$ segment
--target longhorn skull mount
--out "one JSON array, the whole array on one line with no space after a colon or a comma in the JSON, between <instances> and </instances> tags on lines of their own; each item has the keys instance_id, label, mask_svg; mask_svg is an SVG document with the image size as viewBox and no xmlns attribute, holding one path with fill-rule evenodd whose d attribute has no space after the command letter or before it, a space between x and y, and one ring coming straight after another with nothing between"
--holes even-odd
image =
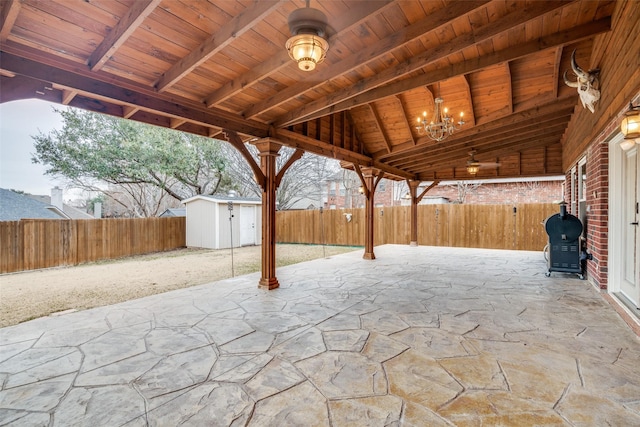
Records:
<instances>
[{"instance_id":1,"label":"longhorn skull mount","mask_svg":"<svg viewBox=\"0 0 640 427\"><path fill-rule=\"evenodd\" d=\"M571 66L576 78L575 82L570 81L567 77L568 69L564 74L564 81L567 86L577 88L578 93L582 104L584 108L588 108L594 114L594 104L600 99L599 80L599 74L600 70L597 68L585 72L577 63L575 58L576 50L573 50L571 57Z\"/></svg>"}]
</instances>

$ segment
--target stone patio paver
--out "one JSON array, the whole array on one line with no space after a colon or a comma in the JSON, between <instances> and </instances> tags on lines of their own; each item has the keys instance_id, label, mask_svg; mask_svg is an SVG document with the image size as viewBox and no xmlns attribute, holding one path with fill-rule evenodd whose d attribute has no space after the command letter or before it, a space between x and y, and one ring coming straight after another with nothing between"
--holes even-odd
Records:
<instances>
[{"instance_id":1,"label":"stone patio paver","mask_svg":"<svg viewBox=\"0 0 640 427\"><path fill-rule=\"evenodd\" d=\"M254 274L105 307L35 320L0 330L0 425L159 426L195 425L238 426L476 426L481 425L640 426L640 341L591 285L568 274L546 278L542 253L387 245L376 248L376 260L362 260L362 250L278 269L280 288L269 292L257 289L258 274Z\"/></svg>"}]
</instances>

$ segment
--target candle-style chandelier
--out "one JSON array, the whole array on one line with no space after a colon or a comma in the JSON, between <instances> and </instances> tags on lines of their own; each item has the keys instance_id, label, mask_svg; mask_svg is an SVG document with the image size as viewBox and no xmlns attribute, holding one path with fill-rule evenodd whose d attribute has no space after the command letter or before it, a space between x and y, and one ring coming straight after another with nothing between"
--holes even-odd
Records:
<instances>
[{"instance_id":1,"label":"candle-style chandelier","mask_svg":"<svg viewBox=\"0 0 640 427\"><path fill-rule=\"evenodd\" d=\"M453 118L448 115L448 109L443 107L444 101L439 95L434 101L435 103L435 109L433 117L431 121L427 121L427 112L423 111L423 116L417 119L418 124L416 127L419 135L426 135L433 140L440 142L460 128L464 125L463 114L461 111L459 120L456 124ZM438 95L440 91L438 84Z\"/></svg>"}]
</instances>

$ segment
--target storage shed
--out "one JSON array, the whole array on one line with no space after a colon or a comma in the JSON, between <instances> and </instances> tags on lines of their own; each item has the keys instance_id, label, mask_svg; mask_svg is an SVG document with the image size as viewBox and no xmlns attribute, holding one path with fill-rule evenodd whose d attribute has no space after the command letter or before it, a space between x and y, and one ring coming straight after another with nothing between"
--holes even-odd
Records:
<instances>
[{"instance_id":1,"label":"storage shed","mask_svg":"<svg viewBox=\"0 0 640 427\"><path fill-rule=\"evenodd\" d=\"M182 201L186 208L186 247L195 247L215 249L221 249L233 247L255 245L260 243L261 235L261 203L260 199L198 195Z\"/></svg>"}]
</instances>

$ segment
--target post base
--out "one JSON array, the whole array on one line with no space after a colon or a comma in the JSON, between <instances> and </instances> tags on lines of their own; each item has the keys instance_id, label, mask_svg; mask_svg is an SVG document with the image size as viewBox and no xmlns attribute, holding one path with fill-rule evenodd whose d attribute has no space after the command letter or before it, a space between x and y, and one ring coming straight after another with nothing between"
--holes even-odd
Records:
<instances>
[{"instance_id":1,"label":"post base","mask_svg":"<svg viewBox=\"0 0 640 427\"><path fill-rule=\"evenodd\" d=\"M275 289L279 287L279 283L276 277L268 279L262 277L259 281L258 288L266 290L270 290Z\"/></svg>"},{"instance_id":2,"label":"post base","mask_svg":"<svg viewBox=\"0 0 640 427\"><path fill-rule=\"evenodd\" d=\"M411 247L416 247L418 246L418 242L416 241L411 241L410 244Z\"/></svg>"},{"instance_id":3,"label":"post base","mask_svg":"<svg viewBox=\"0 0 640 427\"><path fill-rule=\"evenodd\" d=\"M376 258L374 253L372 252L365 252L363 256L363 259L372 260Z\"/></svg>"}]
</instances>

